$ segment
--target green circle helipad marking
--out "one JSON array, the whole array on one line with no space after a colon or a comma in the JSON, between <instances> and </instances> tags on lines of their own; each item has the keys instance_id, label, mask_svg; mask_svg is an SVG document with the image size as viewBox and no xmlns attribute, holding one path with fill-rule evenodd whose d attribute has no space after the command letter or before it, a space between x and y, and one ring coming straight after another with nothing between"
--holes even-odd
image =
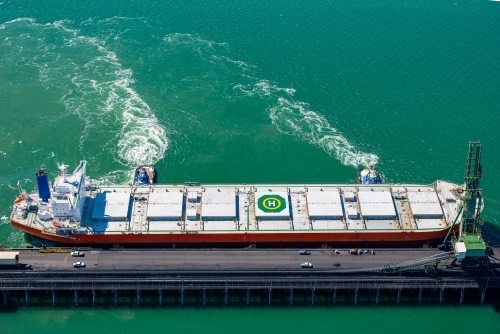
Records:
<instances>
[{"instance_id":1,"label":"green circle helipad marking","mask_svg":"<svg viewBox=\"0 0 500 334\"><path fill-rule=\"evenodd\" d=\"M268 213L280 212L283 211L286 207L286 201L282 196L278 195L263 195L265 196L261 196L258 200L258 206L261 211Z\"/></svg>"}]
</instances>

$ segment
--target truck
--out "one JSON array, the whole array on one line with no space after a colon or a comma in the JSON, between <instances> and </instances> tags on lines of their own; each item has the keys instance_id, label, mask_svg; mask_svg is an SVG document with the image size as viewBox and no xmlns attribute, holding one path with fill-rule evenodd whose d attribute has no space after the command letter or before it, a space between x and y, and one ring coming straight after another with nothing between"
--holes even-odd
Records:
<instances>
[{"instance_id":1,"label":"truck","mask_svg":"<svg viewBox=\"0 0 500 334\"><path fill-rule=\"evenodd\" d=\"M0 251L0 267L13 266L19 266L19 252L9 251Z\"/></svg>"}]
</instances>

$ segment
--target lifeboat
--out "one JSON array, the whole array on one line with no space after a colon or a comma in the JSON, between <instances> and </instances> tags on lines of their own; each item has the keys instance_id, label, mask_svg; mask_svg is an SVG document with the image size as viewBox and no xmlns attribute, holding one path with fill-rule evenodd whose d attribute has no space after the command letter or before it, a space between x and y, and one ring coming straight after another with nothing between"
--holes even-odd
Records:
<instances>
[{"instance_id":1,"label":"lifeboat","mask_svg":"<svg viewBox=\"0 0 500 334\"><path fill-rule=\"evenodd\" d=\"M20 195L14 200L14 204L18 204L19 203L24 199L24 195L20 194L22 195Z\"/></svg>"},{"instance_id":2,"label":"lifeboat","mask_svg":"<svg viewBox=\"0 0 500 334\"><path fill-rule=\"evenodd\" d=\"M53 221L55 222L52 222L53 226L57 227L61 227L61 224L57 222Z\"/></svg>"}]
</instances>

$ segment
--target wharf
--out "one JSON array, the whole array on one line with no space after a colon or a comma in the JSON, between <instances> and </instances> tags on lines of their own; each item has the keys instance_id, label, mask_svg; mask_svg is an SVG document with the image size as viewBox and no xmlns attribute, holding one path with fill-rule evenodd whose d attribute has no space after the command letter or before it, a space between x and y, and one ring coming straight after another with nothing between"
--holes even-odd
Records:
<instances>
[{"instance_id":1,"label":"wharf","mask_svg":"<svg viewBox=\"0 0 500 334\"><path fill-rule=\"evenodd\" d=\"M310 250L311 255L300 255L297 249L196 249L142 250L87 250L84 257L72 257L67 253L41 253L36 250L21 250L20 255L22 266L16 269L0 269L0 289L3 293L3 303L7 305L9 296L23 294L28 305L32 293L47 291L52 292L52 302L56 304L58 294L74 292L77 305L80 293L91 293L93 304L97 303L98 294L104 291L113 291L117 300L119 291L133 291L140 305L141 292L156 293L161 305L165 291L180 293L182 305L186 292L196 291L203 294L204 305L207 291L223 291L227 305L230 291L246 291L249 304L251 291L266 291L269 295L268 300L272 302L272 291L286 291L292 304L294 291L309 291L313 303L317 292L321 291L333 295L335 303L338 290L348 290L354 292L354 302L357 303L359 290L375 291L377 304L381 290L397 290L399 302L403 290L418 291L420 303L424 288L439 292L439 299L442 303L445 289L459 289L462 303L466 289L476 290L482 303L485 298L487 289L500 289L500 262L495 254L500 254L500 248L494 248L490 257L490 267L486 270L464 270L454 265L453 260L447 253L434 249L375 249L361 255L350 255L349 250L316 249ZM73 268L72 262L85 261L86 268ZM301 262L311 262L314 268L300 268Z\"/></svg>"},{"instance_id":2,"label":"wharf","mask_svg":"<svg viewBox=\"0 0 500 334\"><path fill-rule=\"evenodd\" d=\"M136 250L132 249L113 249L109 250L91 249L83 252L85 256L80 258L71 257L69 253L41 253L37 250L24 250L20 252L21 262L25 269L32 271L54 270L73 271L83 272L93 270L171 270L175 271L186 270L205 270L209 271L230 270L263 270L280 271L285 270L314 271L321 270L334 271L357 270L366 271L377 270L388 264L392 265L437 255L443 252L433 248L423 248L413 249L374 249L374 255L371 254L372 249L366 249L367 253L362 255L351 255L349 249L339 249L337 253L334 249L309 249L310 255L300 255L298 249L155 249ZM300 268L301 262L311 262L315 268L306 270ZM86 268L72 268L72 262L81 261L86 263ZM338 263L338 267L333 266Z\"/></svg>"}]
</instances>

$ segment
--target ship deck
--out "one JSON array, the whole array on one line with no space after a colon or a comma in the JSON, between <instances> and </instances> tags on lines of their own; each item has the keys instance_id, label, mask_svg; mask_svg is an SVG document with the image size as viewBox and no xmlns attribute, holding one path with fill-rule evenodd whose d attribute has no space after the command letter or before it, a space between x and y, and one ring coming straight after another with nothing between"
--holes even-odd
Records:
<instances>
[{"instance_id":1,"label":"ship deck","mask_svg":"<svg viewBox=\"0 0 500 334\"><path fill-rule=\"evenodd\" d=\"M27 211L28 204L24 201L14 206L12 220L31 229L42 230L46 233L106 235L121 234L162 234L195 233L199 234L250 233L311 233L330 232L343 233L366 232L412 232L435 231L446 229L457 216L461 199L457 185L442 180L432 185L339 185L330 184L298 185L156 185L143 187L131 186L108 186L88 189L80 223L71 218L57 217L46 220L38 219L36 212ZM285 206L282 210L274 210L265 203ZM33 200L37 199L35 194L30 196Z\"/></svg>"}]
</instances>

